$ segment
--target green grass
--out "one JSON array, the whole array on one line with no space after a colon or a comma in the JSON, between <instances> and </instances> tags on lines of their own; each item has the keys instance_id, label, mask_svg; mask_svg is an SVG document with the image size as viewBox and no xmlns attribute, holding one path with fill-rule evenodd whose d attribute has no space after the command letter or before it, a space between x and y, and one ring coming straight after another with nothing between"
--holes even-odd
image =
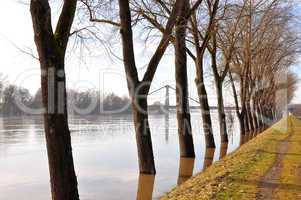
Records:
<instances>
[{"instance_id":1,"label":"green grass","mask_svg":"<svg viewBox=\"0 0 301 200\"><path fill-rule=\"evenodd\" d=\"M256 199L256 195L258 191L258 184L261 179L272 166L274 163L276 158L276 154L271 152L276 152L280 143L289 135L289 129L285 128L287 124L287 120L283 120L275 125L275 128L270 128L243 146L235 152L226 157L209 168L204 172L199 174L180 186L175 188L169 193L162 197L163 200L170 199L186 200L227 199Z\"/></svg>"}]
</instances>

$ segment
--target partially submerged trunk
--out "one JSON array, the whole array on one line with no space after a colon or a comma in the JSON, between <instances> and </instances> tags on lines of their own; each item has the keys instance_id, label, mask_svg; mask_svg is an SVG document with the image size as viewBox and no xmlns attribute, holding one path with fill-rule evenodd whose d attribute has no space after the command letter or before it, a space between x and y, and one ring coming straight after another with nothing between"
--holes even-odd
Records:
<instances>
[{"instance_id":1,"label":"partially submerged trunk","mask_svg":"<svg viewBox=\"0 0 301 200\"><path fill-rule=\"evenodd\" d=\"M218 112L219 124L220 129L221 143L228 143L227 127L226 122L226 117L224 108L223 93L222 83L219 79L219 77L215 77L218 79L214 81L216 82L216 88L217 98L218 102L217 103Z\"/></svg>"},{"instance_id":2,"label":"partially submerged trunk","mask_svg":"<svg viewBox=\"0 0 301 200\"><path fill-rule=\"evenodd\" d=\"M240 77L240 93L241 99L240 97L241 105L241 113L240 113L242 120L244 124L244 134L249 134L250 132L248 113L248 111L246 103L246 93L247 87L245 82L245 78L244 77Z\"/></svg>"},{"instance_id":3,"label":"partially submerged trunk","mask_svg":"<svg viewBox=\"0 0 301 200\"><path fill-rule=\"evenodd\" d=\"M252 112L250 104L250 101L247 101L246 104L247 117L249 129L250 134L251 134L253 133L255 129L254 130L253 119Z\"/></svg>"},{"instance_id":4,"label":"partially submerged trunk","mask_svg":"<svg viewBox=\"0 0 301 200\"><path fill-rule=\"evenodd\" d=\"M223 93L223 84L224 78L223 74L221 77L220 75L217 68L217 45L216 36L217 35L213 34L212 39L213 47L211 51L210 49L211 59L211 65L214 77L215 84L216 88L217 104L218 113L219 125L220 131L221 143L228 143L227 127L226 122L226 117L224 108ZM226 68L228 68L226 64L225 70L229 70Z\"/></svg>"},{"instance_id":5,"label":"partially submerged trunk","mask_svg":"<svg viewBox=\"0 0 301 200\"><path fill-rule=\"evenodd\" d=\"M264 125L263 116L262 110L260 105L258 101L256 105L258 116L258 125L261 132L262 130Z\"/></svg>"},{"instance_id":6,"label":"partially submerged trunk","mask_svg":"<svg viewBox=\"0 0 301 200\"><path fill-rule=\"evenodd\" d=\"M48 1L42 0L32 0L30 6L34 30L35 40L39 57L41 72L41 77L42 99L45 110L44 117L44 128L45 132L49 166L52 200L75 200L79 199L76 174L75 173L72 152L70 131L68 126L67 105L65 66L64 59L73 20L76 8L76 0L65 1L54 33L52 29L51 18L51 11Z\"/></svg>"},{"instance_id":7,"label":"partially submerged trunk","mask_svg":"<svg viewBox=\"0 0 301 200\"><path fill-rule=\"evenodd\" d=\"M136 66L134 53L133 36L131 25L131 14L129 4L129 2L124 0L120 0L119 3L120 12L121 28L120 32L122 37L123 46L123 50L124 64L127 77L127 81L130 95L132 103L132 108L136 137L136 142L137 146L138 156L139 169L140 173L149 174L156 174L153 152L151 136L148 118L147 101L147 93L146 89L147 85L139 81Z\"/></svg>"},{"instance_id":8,"label":"partially submerged trunk","mask_svg":"<svg viewBox=\"0 0 301 200\"><path fill-rule=\"evenodd\" d=\"M254 131L257 135L259 129L258 118L258 113L256 108L256 104L255 100L253 100L252 113L253 119Z\"/></svg>"},{"instance_id":9,"label":"partially submerged trunk","mask_svg":"<svg viewBox=\"0 0 301 200\"><path fill-rule=\"evenodd\" d=\"M220 156L219 154L221 160L223 158L227 155L228 149L228 143L221 143L220 150Z\"/></svg>"},{"instance_id":10,"label":"partially submerged trunk","mask_svg":"<svg viewBox=\"0 0 301 200\"><path fill-rule=\"evenodd\" d=\"M242 107L241 117L242 117L244 124L245 134L249 134L250 132L249 121L248 116L248 112L245 104L243 104Z\"/></svg>"},{"instance_id":11,"label":"partially submerged trunk","mask_svg":"<svg viewBox=\"0 0 301 200\"><path fill-rule=\"evenodd\" d=\"M210 107L208 102L208 98L206 88L204 82L204 78L203 59L202 52L200 52L200 48L196 48L197 52L196 65L196 75L195 82L197 89L201 111L203 127L205 137L206 147L207 148L216 148L213 133L212 123L211 118Z\"/></svg>"},{"instance_id":12,"label":"partially submerged trunk","mask_svg":"<svg viewBox=\"0 0 301 200\"><path fill-rule=\"evenodd\" d=\"M156 174L154 159L152 143L151 134L149 125L147 100L146 95L141 94L142 98L137 97L132 100L133 103L132 108L135 129L136 131L136 139L138 154L138 158L140 173L147 174ZM145 96L145 98L142 97Z\"/></svg>"},{"instance_id":13,"label":"partially submerged trunk","mask_svg":"<svg viewBox=\"0 0 301 200\"><path fill-rule=\"evenodd\" d=\"M130 4L129 0L119 0L120 30L123 49L123 58L124 66L127 78L127 84L132 102L134 123L135 127L136 138L140 173L151 174L156 174L155 168L151 136L148 119L147 98L151 84L160 61L169 44L169 39L176 21L182 10L186 2L183 0L177 0L174 5L173 9L168 20L160 42L154 54L150 60L146 71L141 82L139 79L136 65L134 49Z\"/></svg>"},{"instance_id":14,"label":"partially submerged trunk","mask_svg":"<svg viewBox=\"0 0 301 200\"><path fill-rule=\"evenodd\" d=\"M202 45L201 45L199 37L196 13L194 12L192 16L191 22L192 26L192 32L195 44L196 54L195 62L196 70L196 75L195 82L198 94L199 101L202 117L203 127L206 145L206 148L215 148L215 143L213 133L211 117L206 88L204 82L204 77L203 60L205 51L207 46L210 39L210 26L207 31L206 35L203 39ZM212 17L211 20L210 24L214 23L213 22L214 17ZM215 7L217 7L217 4L215 4Z\"/></svg>"},{"instance_id":15,"label":"partially submerged trunk","mask_svg":"<svg viewBox=\"0 0 301 200\"><path fill-rule=\"evenodd\" d=\"M176 70L175 68L176 90L177 114L178 128L178 132L180 148L180 157L195 157L194 147L191 126L189 102L188 87L187 68L186 41L186 37L187 19L185 16L189 8L189 1L187 1L186 5L181 13L181 15L177 21L175 28L176 28L175 35L175 64Z\"/></svg>"},{"instance_id":16,"label":"partially submerged trunk","mask_svg":"<svg viewBox=\"0 0 301 200\"><path fill-rule=\"evenodd\" d=\"M200 105L202 117L203 128L205 136L206 148L215 148L215 144L214 139L212 125L210 110L210 109L208 101L207 92L204 83L202 79L196 78L195 82L196 84L198 94L199 98ZM204 75L199 75L202 76Z\"/></svg>"},{"instance_id":17,"label":"partially submerged trunk","mask_svg":"<svg viewBox=\"0 0 301 200\"><path fill-rule=\"evenodd\" d=\"M240 128L240 132L241 136L245 135L245 125L243 117L244 116L245 108L246 107L242 107L240 112L238 97L236 90L236 89L233 77L231 72L229 72L229 76L231 84L234 100L235 104L236 114L239 122Z\"/></svg>"}]
</instances>

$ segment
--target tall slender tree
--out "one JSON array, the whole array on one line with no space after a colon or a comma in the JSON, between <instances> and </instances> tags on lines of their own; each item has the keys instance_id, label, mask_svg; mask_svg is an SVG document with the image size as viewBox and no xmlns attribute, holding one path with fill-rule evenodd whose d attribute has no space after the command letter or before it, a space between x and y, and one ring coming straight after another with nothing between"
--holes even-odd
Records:
<instances>
[{"instance_id":1,"label":"tall slender tree","mask_svg":"<svg viewBox=\"0 0 301 200\"><path fill-rule=\"evenodd\" d=\"M240 31L237 27L242 17L242 9L236 10L231 9L235 3L233 2L224 1L224 4L219 7L216 21L215 21L210 42L207 48L210 54L211 58L211 66L213 73L214 80L216 88L217 107L218 113L221 141L223 143L227 143L228 139L226 119L224 104L223 90L225 80L230 68L230 64L233 53L236 47L238 36L240 35ZM211 9L210 15L214 14L214 9Z\"/></svg>"},{"instance_id":2,"label":"tall slender tree","mask_svg":"<svg viewBox=\"0 0 301 200\"><path fill-rule=\"evenodd\" d=\"M215 0L211 6L210 1L207 1L209 11L208 14L209 18L208 23L203 34L199 29L200 24L197 16L197 12L194 12L191 18L191 26L192 26L191 30L193 38L194 45L196 53L195 61L196 71L196 75L195 82L197 89L202 116L203 125L206 143L206 148L215 148L215 143L213 135L212 121L211 116L207 90L206 89L204 78L204 60L206 49L208 48L208 44L212 35L214 27L215 19L219 4L219 0Z\"/></svg>"},{"instance_id":3,"label":"tall slender tree","mask_svg":"<svg viewBox=\"0 0 301 200\"><path fill-rule=\"evenodd\" d=\"M176 23L175 29L175 54L176 90L177 114L178 127L178 131L180 147L180 151L181 157L195 157L194 147L191 127L190 112L189 103L188 88L187 65L186 42L186 34L188 19L186 15L189 11L189 0L185 0L185 5L182 10L180 15Z\"/></svg>"},{"instance_id":4,"label":"tall slender tree","mask_svg":"<svg viewBox=\"0 0 301 200\"><path fill-rule=\"evenodd\" d=\"M140 173L156 174L153 152L150 128L149 125L147 105L147 97L149 93L150 87L159 63L169 44L169 39L177 19L185 4L185 0L177 0L174 5L169 18L166 24L165 30L158 46L148 65L147 69L142 80L139 80L136 64L134 53L133 37L131 13L129 0L119 0L120 24L120 31L122 40L124 68L126 73L129 92L132 102L132 108L135 128L136 130L136 139L138 151Z\"/></svg>"}]
</instances>

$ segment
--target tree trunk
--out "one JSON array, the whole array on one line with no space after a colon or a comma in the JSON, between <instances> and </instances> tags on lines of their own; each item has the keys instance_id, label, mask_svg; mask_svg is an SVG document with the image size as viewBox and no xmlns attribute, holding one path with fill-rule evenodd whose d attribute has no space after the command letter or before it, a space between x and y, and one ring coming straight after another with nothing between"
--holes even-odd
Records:
<instances>
[{"instance_id":1,"label":"tree trunk","mask_svg":"<svg viewBox=\"0 0 301 200\"><path fill-rule=\"evenodd\" d=\"M234 98L235 106L237 117L239 121L240 127L240 134L241 136L245 135L245 126L243 117L245 110L245 108L242 103L241 113L239 107L238 95L237 94L235 85L231 71L229 71L229 76L231 84L233 94Z\"/></svg>"},{"instance_id":2,"label":"tree trunk","mask_svg":"<svg viewBox=\"0 0 301 200\"><path fill-rule=\"evenodd\" d=\"M65 1L57 25L55 33L53 33L51 21L51 12L49 3L45 0L31 0L30 9L32 17L35 41L39 57L41 72L41 77L42 99L45 110L44 117L44 128L45 132L49 166L52 200L79 200L77 185L77 180L74 167L72 152L70 131L68 125L67 106L66 81L64 68L65 66L64 59L71 28L76 8L76 0Z\"/></svg>"},{"instance_id":3,"label":"tree trunk","mask_svg":"<svg viewBox=\"0 0 301 200\"><path fill-rule=\"evenodd\" d=\"M256 105L258 112L258 122L260 130L261 132L262 130L264 125L263 116L262 110L261 106L259 102L258 101Z\"/></svg>"},{"instance_id":4,"label":"tree trunk","mask_svg":"<svg viewBox=\"0 0 301 200\"><path fill-rule=\"evenodd\" d=\"M77 187L77 181L74 166L72 152L70 132L69 130L67 113L66 98L65 77L58 77L56 70L54 77L48 71L52 68L45 69L50 66L44 66L42 71L47 72L42 78L42 84L43 104L46 109L48 106L48 111L44 115L44 127L46 138L48 156L51 185L52 199L57 200L70 200L79 199ZM53 88L49 91L48 89L53 86ZM54 102L49 102L50 98ZM54 79L53 83L50 79ZM58 101L60 98L62 101Z\"/></svg>"},{"instance_id":5,"label":"tree trunk","mask_svg":"<svg viewBox=\"0 0 301 200\"><path fill-rule=\"evenodd\" d=\"M207 30L207 33L203 41L202 46L199 39L198 27L197 23L196 12L194 12L192 16L192 32L195 44L196 54L195 62L196 70L196 75L195 82L197 89L200 106L202 117L203 127L205 140L206 144L206 148L215 148L215 143L213 133L211 118L210 109L208 101L207 92L204 83L204 73L203 64L204 54L210 38L209 30ZM213 23L213 20L210 22ZM216 3L215 6L217 7Z\"/></svg>"},{"instance_id":6,"label":"tree trunk","mask_svg":"<svg viewBox=\"0 0 301 200\"><path fill-rule=\"evenodd\" d=\"M253 120L252 113L250 105L250 101L247 101L246 104L247 117L249 128L249 130L250 134L254 132Z\"/></svg>"},{"instance_id":7,"label":"tree trunk","mask_svg":"<svg viewBox=\"0 0 301 200\"><path fill-rule=\"evenodd\" d=\"M136 131L137 144L138 152L140 173L155 174L155 168L152 145L151 136L149 126L147 110L147 95L149 92L150 86L160 61L169 44L169 39L179 14L185 3L184 0L176 0L167 23L161 40L155 52L150 60L142 81L139 80L135 58L133 36L130 4L129 0L119 0L120 30L123 50L123 58L124 66L127 78L127 83L132 102L134 120ZM142 99L140 95L143 95Z\"/></svg>"},{"instance_id":8,"label":"tree trunk","mask_svg":"<svg viewBox=\"0 0 301 200\"><path fill-rule=\"evenodd\" d=\"M244 134L249 134L250 130L249 125L248 116L246 106L244 103L242 106L241 117L244 124Z\"/></svg>"},{"instance_id":9,"label":"tree trunk","mask_svg":"<svg viewBox=\"0 0 301 200\"><path fill-rule=\"evenodd\" d=\"M226 121L226 117L224 109L223 92L223 85L224 77L221 77L219 74L217 67L217 48L216 33L214 33L212 37L213 48L210 52L211 56L211 65L214 77L215 84L216 88L217 104L218 111L219 125L220 131L221 143L228 143L228 139ZM226 69L228 67L225 67L225 71Z\"/></svg>"},{"instance_id":10,"label":"tree trunk","mask_svg":"<svg viewBox=\"0 0 301 200\"><path fill-rule=\"evenodd\" d=\"M223 93L222 83L219 79L219 77L216 77L217 80L215 80L216 84L216 88L218 104L217 105L218 109L219 125L220 127L221 143L228 143L227 127L226 124L226 117L224 108Z\"/></svg>"},{"instance_id":11,"label":"tree trunk","mask_svg":"<svg viewBox=\"0 0 301 200\"><path fill-rule=\"evenodd\" d=\"M245 130L245 125L244 120L241 114L238 114L237 117L239 121L240 129L240 131L241 135L245 135L246 131Z\"/></svg>"},{"instance_id":12,"label":"tree trunk","mask_svg":"<svg viewBox=\"0 0 301 200\"><path fill-rule=\"evenodd\" d=\"M191 126L188 90L187 66L186 43L186 35L187 21L186 14L189 9L189 2L188 0L183 9L179 18L176 23L175 40L175 62L176 72L175 76L176 82L176 94L177 110L178 132L180 148L180 157L195 157L194 147Z\"/></svg>"},{"instance_id":13,"label":"tree trunk","mask_svg":"<svg viewBox=\"0 0 301 200\"><path fill-rule=\"evenodd\" d=\"M258 113L256 107L256 103L254 99L253 101L252 112L253 124L254 128L254 132L258 133L257 132L259 128L258 121Z\"/></svg>"},{"instance_id":14,"label":"tree trunk","mask_svg":"<svg viewBox=\"0 0 301 200\"><path fill-rule=\"evenodd\" d=\"M149 125L148 114L147 101L146 97L142 98L137 97L132 101L134 102L132 108L133 108L133 112L134 124L136 132L136 139L138 154L138 158L140 173L147 174L156 174L154 159L152 143L151 134Z\"/></svg>"},{"instance_id":15,"label":"tree trunk","mask_svg":"<svg viewBox=\"0 0 301 200\"><path fill-rule=\"evenodd\" d=\"M220 158L219 156L220 159L224 158L227 154L228 148L228 143L221 143L220 152L220 156L219 154Z\"/></svg>"},{"instance_id":16,"label":"tree trunk","mask_svg":"<svg viewBox=\"0 0 301 200\"><path fill-rule=\"evenodd\" d=\"M203 171L212 165L213 163L215 151L217 149L213 148L206 148L205 153L204 161L203 166Z\"/></svg>"},{"instance_id":17,"label":"tree trunk","mask_svg":"<svg viewBox=\"0 0 301 200\"><path fill-rule=\"evenodd\" d=\"M203 126L205 137L206 144L206 148L215 148L215 144L214 139L212 125L210 110L210 109L207 96L207 92L203 81L198 79L195 80L195 81L198 93L201 110Z\"/></svg>"}]
</instances>

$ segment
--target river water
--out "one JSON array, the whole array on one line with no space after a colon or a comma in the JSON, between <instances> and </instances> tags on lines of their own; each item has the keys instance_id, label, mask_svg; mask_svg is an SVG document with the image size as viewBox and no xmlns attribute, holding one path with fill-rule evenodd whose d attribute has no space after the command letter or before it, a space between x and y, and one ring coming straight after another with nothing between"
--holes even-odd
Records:
<instances>
[{"instance_id":1,"label":"river water","mask_svg":"<svg viewBox=\"0 0 301 200\"><path fill-rule=\"evenodd\" d=\"M132 200L138 197L142 200L146 200L151 198L156 199L191 176L203 170L204 165L210 165L211 161L205 156L206 152L210 154L210 150L206 151L202 129L201 115L197 112L192 112L192 126L196 155L195 160L179 158L179 149L177 132L176 117L175 113L171 113L168 118L164 115L150 115L150 120L157 173L156 177L150 176L139 176L135 138L131 115L109 116L102 116L70 117L69 122L72 133L73 156L78 179L80 198L84 200ZM18 200L22 199L39 200L51 200L47 155L42 121L41 117L20 117L18 118L0 118L0 200ZM234 151L239 145L239 138L238 123L234 120L228 120L229 142L227 153ZM212 116L214 124L215 139L217 143L217 147L214 153L213 161L217 161L220 156L220 144L217 119L217 114L213 111ZM230 119L235 119L234 114L228 115Z\"/></svg>"}]
</instances>

